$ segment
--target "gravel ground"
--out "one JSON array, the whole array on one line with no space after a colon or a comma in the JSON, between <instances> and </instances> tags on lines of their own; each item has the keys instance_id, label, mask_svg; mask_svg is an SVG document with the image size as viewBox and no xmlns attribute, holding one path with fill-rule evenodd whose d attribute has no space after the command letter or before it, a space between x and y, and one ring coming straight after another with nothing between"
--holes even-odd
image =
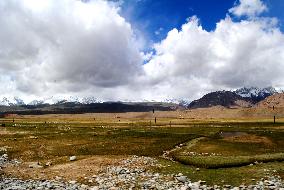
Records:
<instances>
[{"instance_id":1,"label":"gravel ground","mask_svg":"<svg viewBox=\"0 0 284 190\"><path fill-rule=\"evenodd\" d=\"M116 166L110 166L100 172L100 174L88 177L89 184L96 184L95 186L91 186L80 184L75 181L66 182L53 180L24 180L13 178L9 178L2 176L0 179L0 189L10 190L23 189L56 189L85 190L110 189L114 190L119 189L175 189L183 190L190 189L235 189L233 190L242 189L273 189L284 190L284 184L280 177L276 176L272 176L267 180L263 180L255 183L256 185L233 187L229 185L225 185L221 187L216 185L214 186L208 186L205 181L193 182L181 173L174 175L165 175L157 173L154 173L147 171L146 166L151 166L160 167L156 159L148 157L142 157L134 156L129 159L124 160ZM7 163L14 164L21 164L16 160L9 160L7 154L0 156L0 171Z\"/></svg>"}]
</instances>

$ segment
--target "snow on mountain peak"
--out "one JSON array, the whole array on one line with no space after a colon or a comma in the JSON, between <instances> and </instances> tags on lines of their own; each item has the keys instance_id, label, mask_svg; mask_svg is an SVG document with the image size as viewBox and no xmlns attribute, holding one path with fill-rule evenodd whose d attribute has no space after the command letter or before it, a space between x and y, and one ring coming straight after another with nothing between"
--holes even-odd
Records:
<instances>
[{"instance_id":1,"label":"snow on mountain peak","mask_svg":"<svg viewBox=\"0 0 284 190\"><path fill-rule=\"evenodd\" d=\"M0 105L5 106L21 105L24 105L25 104L23 100L17 97L3 97L1 101L0 99Z\"/></svg>"},{"instance_id":2,"label":"snow on mountain peak","mask_svg":"<svg viewBox=\"0 0 284 190\"><path fill-rule=\"evenodd\" d=\"M11 106L28 105L32 105L49 104L54 104L71 102L75 103L88 104L95 103L99 103L104 102L94 97L85 97L81 98L74 96L62 96L58 97L50 96L52 97L48 97L36 99L28 102L25 102L21 99L17 97L2 97L2 101L0 98L0 106Z\"/></svg>"},{"instance_id":3,"label":"snow on mountain peak","mask_svg":"<svg viewBox=\"0 0 284 190\"><path fill-rule=\"evenodd\" d=\"M244 87L233 91L237 94L245 98L249 98L253 100L255 102L261 101L262 100L269 96L279 92L275 88L271 87L262 88L254 87Z\"/></svg>"},{"instance_id":4,"label":"snow on mountain peak","mask_svg":"<svg viewBox=\"0 0 284 190\"><path fill-rule=\"evenodd\" d=\"M267 95L269 94L270 95L277 93L276 89L272 87L261 88L255 87L244 87L239 89L238 89L234 92L237 94L243 97L261 96Z\"/></svg>"}]
</instances>

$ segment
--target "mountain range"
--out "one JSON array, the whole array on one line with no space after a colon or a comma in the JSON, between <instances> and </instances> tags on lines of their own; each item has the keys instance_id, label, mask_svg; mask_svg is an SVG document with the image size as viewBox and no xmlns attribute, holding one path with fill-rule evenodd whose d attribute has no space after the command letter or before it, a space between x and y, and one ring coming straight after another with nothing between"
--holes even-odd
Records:
<instances>
[{"instance_id":1,"label":"mountain range","mask_svg":"<svg viewBox=\"0 0 284 190\"><path fill-rule=\"evenodd\" d=\"M197 100L192 101L188 106L188 108L192 109L199 108L204 108L216 106L221 106L229 108L242 107L251 107L266 99L266 98L271 96L282 92L283 91L278 91L274 88L273 87L261 88L252 87L248 88L249 87L243 87L245 88L241 88L234 91L218 91L209 93L205 95L201 98Z\"/></svg>"},{"instance_id":2,"label":"mountain range","mask_svg":"<svg viewBox=\"0 0 284 190\"><path fill-rule=\"evenodd\" d=\"M0 106L12 106L31 105L40 105L47 104L51 105L56 104L68 103L72 102L73 103L83 104L102 103L103 101L98 99L94 97L87 97L81 98L73 96L65 97L55 97L51 96L53 97L43 98L45 99L34 100L30 102L25 102L21 99L17 97L3 97L1 101L0 99Z\"/></svg>"},{"instance_id":3,"label":"mountain range","mask_svg":"<svg viewBox=\"0 0 284 190\"><path fill-rule=\"evenodd\" d=\"M188 108L192 109L199 108L204 108L216 106L231 107L237 106L242 107L250 107L252 106L252 102L248 100L247 101L247 96L246 98L239 95L234 92L228 91L217 91L215 92L209 93L205 95L201 98L197 100L192 101L188 106Z\"/></svg>"},{"instance_id":4,"label":"mountain range","mask_svg":"<svg viewBox=\"0 0 284 190\"><path fill-rule=\"evenodd\" d=\"M0 102L0 116L7 113L24 114L32 114L73 113L107 112L141 112L157 110L158 111L166 111L182 109L187 109L204 108L216 106L221 106L229 108L246 107L251 107L257 105L269 105L279 99L271 101L269 99L272 95L276 95L280 92L271 87L261 89L253 87L249 88L245 87L232 91L218 91L209 93L197 100L192 101L180 99L167 99L161 102L149 101L146 100L134 102L129 101L111 102L104 102L93 97L83 98L74 97L58 98L53 97L42 100L35 100L27 104L24 101L17 97L9 98L4 97ZM260 103L264 100L268 101L265 103Z\"/></svg>"},{"instance_id":5,"label":"mountain range","mask_svg":"<svg viewBox=\"0 0 284 190\"><path fill-rule=\"evenodd\" d=\"M84 98L74 96L62 97L55 97L51 96L53 97L43 98L45 99L34 100L30 102L25 102L21 99L18 97L3 97L0 101L0 106L11 106L32 105L37 105L50 104L48 105L57 104L68 103L72 102L73 103L84 104L101 103L105 101L98 99L94 97L82 97ZM275 88L271 87L264 88L250 87L245 87L232 91L230 91L244 98L244 100L251 101L252 103L256 103L264 99L269 96L278 92ZM185 99L165 99L159 102L168 103L173 103L182 106L187 107L191 102L189 98ZM150 100L143 100L139 101L137 100L134 102L155 102L154 100L148 101ZM134 101L125 100L123 101L119 101L122 102L132 102Z\"/></svg>"}]
</instances>

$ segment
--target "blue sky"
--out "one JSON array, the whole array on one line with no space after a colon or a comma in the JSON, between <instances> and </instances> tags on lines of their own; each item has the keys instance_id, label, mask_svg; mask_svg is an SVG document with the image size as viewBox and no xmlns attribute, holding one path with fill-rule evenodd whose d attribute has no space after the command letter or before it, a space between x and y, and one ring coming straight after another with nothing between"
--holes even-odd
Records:
<instances>
[{"instance_id":1,"label":"blue sky","mask_svg":"<svg viewBox=\"0 0 284 190\"><path fill-rule=\"evenodd\" d=\"M167 34L167 32L174 28L180 29L181 25L185 23L187 18L196 15L200 20L202 27L208 31L214 30L217 22L224 18L228 12L228 11L233 5L239 1L233 0L124 0L121 6L121 15L129 21L135 29L137 29L144 34L146 39L150 43L157 42L165 38ZM263 2L267 5L269 11L263 14L262 16L277 17L282 31L284 31L284 0L264 0ZM237 20L240 18L233 18Z\"/></svg>"}]
</instances>

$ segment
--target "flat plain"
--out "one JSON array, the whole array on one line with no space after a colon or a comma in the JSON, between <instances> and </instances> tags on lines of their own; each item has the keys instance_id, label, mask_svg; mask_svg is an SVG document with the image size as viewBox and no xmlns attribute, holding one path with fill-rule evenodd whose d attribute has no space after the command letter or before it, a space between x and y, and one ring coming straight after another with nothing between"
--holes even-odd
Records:
<instances>
[{"instance_id":1,"label":"flat plain","mask_svg":"<svg viewBox=\"0 0 284 190\"><path fill-rule=\"evenodd\" d=\"M21 161L20 165L16 167L12 165L4 168L2 172L6 176L28 179L53 179L57 177L67 180L74 180L89 184L84 177L97 174L105 167L118 164L122 160L134 155L151 157L156 158L163 167L148 167L148 170L165 174L173 174L182 173L193 181L204 180L209 184L229 184L237 186L243 184L250 184L268 175L277 175L284 178L284 118L281 110L277 112L277 122L273 123L273 113L269 110L228 109L219 107L214 108L166 112L103 113L52 115L32 115L22 116L16 115L0 119L1 123L5 123L5 127L0 127L0 154L7 153L11 159L17 159ZM76 156L76 161L72 162L68 161L70 156ZM38 168L30 167L35 162L42 167Z\"/></svg>"}]
</instances>

